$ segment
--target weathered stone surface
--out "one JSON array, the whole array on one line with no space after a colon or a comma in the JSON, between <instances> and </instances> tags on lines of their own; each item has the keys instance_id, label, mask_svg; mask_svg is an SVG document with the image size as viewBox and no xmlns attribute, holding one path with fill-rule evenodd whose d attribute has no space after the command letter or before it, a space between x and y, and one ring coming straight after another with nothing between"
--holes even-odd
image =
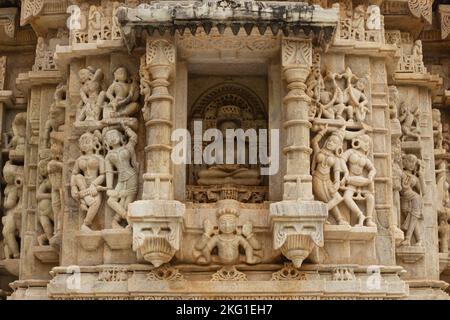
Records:
<instances>
[{"instance_id":1,"label":"weathered stone surface","mask_svg":"<svg viewBox=\"0 0 450 320\"><path fill-rule=\"evenodd\" d=\"M450 102L449 5L431 6L431 1L384 1L380 6L368 1L311 1L307 2L233 0L175 1L81 1L74 5L67 1L27 0L20 7L0 8L0 140L2 148L2 232L0 240L0 297L11 299L223 299L446 299L450 274L450 205L448 165L450 158Z\"/></svg>"}]
</instances>

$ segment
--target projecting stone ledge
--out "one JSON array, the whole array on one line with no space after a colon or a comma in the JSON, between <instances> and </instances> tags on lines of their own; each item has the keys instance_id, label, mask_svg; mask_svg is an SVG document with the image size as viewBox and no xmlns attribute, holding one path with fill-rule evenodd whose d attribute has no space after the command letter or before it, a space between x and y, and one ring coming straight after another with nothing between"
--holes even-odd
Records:
<instances>
[{"instance_id":1,"label":"projecting stone ledge","mask_svg":"<svg viewBox=\"0 0 450 320\"><path fill-rule=\"evenodd\" d=\"M328 216L328 212L325 204L318 201L285 200L285 201L270 204L270 215L271 227L273 235L273 248L276 250L280 249L284 256L291 261L296 268L300 267L305 259L309 256L315 247L322 247L324 244L324 239L323 226Z\"/></svg>"},{"instance_id":2,"label":"projecting stone ledge","mask_svg":"<svg viewBox=\"0 0 450 320\"><path fill-rule=\"evenodd\" d=\"M319 6L300 2L295 2L228 0L213 1L205 0L206 1L187 2L155 1L150 4L142 4L135 8L120 7L117 12L117 17L122 27L125 38L130 38L132 26L142 26L147 28L151 35L156 29L163 35L167 30L174 35L176 30L182 35L187 27L194 36L198 28L202 27L208 35L214 26L222 35L227 27L231 28L233 34L237 35L242 26L247 34L251 34L253 28L257 27L260 34L264 34L269 26L273 34L277 34L281 30L286 37L291 34L296 35L302 30L308 35L312 30L316 36L326 40L330 40L339 18L339 6L336 5L329 9L324 9Z\"/></svg>"}]
</instances>

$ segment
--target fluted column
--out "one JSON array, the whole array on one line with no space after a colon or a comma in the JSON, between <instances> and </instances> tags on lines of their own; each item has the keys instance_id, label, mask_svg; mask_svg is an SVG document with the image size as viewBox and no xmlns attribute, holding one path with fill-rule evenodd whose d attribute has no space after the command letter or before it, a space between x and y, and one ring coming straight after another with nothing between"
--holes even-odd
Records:
<instances>
[{"instance_id":1,"label":"fluted column","mask_svg":"<svg viewBox=\"0 0 450 320\"><path fill-rule=\"evenodd\" d=\"M161 39L155 40L148 40L147 45L145 63L148 71L152 78L150 85L152 90L152 94L149 98L149 109L144 114L147 138L146 155L146 172L144 176L143 200L166 200L173 199L173 192L171 166L171 141L170 141L172 126L172 111L174 99L170 94L168 88L170 84L168 80L174 71L175 59L175 47L171 42Z\"/></svg>"},{"instance_id":2,"label":"fluted column","mask_svg":"<svg viewBox=\"0 0 450 320\"><path fill-rule=\"evenodd\" d=\"M284 177L284 187L283 200L294 200L298 199L307 200L312 200L312 178L310 174L310 156L312 151L310 147L310 132L311 124L308 119L308 111L311 100L305 91L306 87L305 82L309 74L312 61L312 47L311 40L307 39L291 39L287 38L282 40L282 61L283 73L287 84L288 92L283 101L284 107L285 121L283 126L286 131L286 145L283 151L285 152L287 161L286 170L286 174Z\"/></svg>"}]
</instances>

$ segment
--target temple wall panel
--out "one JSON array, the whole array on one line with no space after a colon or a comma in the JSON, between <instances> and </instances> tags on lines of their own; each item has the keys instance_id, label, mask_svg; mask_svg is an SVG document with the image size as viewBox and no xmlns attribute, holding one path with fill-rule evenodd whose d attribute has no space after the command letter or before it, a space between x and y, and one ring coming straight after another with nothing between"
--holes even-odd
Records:
<instances>
[{"instance_id":1,"label":"temple wall panel","mask_svg":"<svg viewBox=\"0 0 450 320\"><path fill-rule=\"evenodd\" d=\"M23 1L22 7L0 8L0 47L1 220L0 251L0 299L82 299L119 297L125 299L195 298L384 299L446 299L450 274L450 174L447 166L450 159L450 68L448 29L437 17L447 17L447 5L412 7L403 1L389 0L379 5L365 1L262 2L209 0L181 5L172 1L83 1L67 16L68 3L42 0L42 6L30 11L30 1ZM187 138L184 146L173 138ZM174 153L182 148L184 160Z\"/></svg>"}]
</instances>

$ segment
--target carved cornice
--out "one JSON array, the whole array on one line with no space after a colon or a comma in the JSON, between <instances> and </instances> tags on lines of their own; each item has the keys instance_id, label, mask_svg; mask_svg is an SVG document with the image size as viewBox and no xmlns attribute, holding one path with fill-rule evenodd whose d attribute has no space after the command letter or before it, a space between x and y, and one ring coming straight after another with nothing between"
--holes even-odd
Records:
<instances>
[{"instance_id":1,"label":"carved cornice","mask_svg":"<svg viewBox=\"0 0 450 320\"><path fill-rule=\"evenodd\" d=\"M249 36L253 29L257 29L262 36L269 30L275 35L282 32L286 36L293 34L297 36L302 29L308 34L312 31L319 40L331 40L333 32L336 27L339 15L338 6L327 9L301 2L262 1L258 2L242 0L230 1L195 1L183 5L169 1L156 1L149 4L142 4L135 8L120 7L116 15L121 25L127 43L132 43L132 29L136 26L145 27L151 36L156 30L162 35L167 31L174 35L176 31L182 36L187 28L194 35L202 28L208 35L214 26L222 35L228 27L236 36L242 28Z\"/></svg>"},{"instance_id":2,"label":"carved cornice","mask_svg":"<svg viewBox=\"0 0 450 320\"><path fill-rule=\"evenodd\" d=\"M390 0L383 2L382 7L381 6L383 15L407 15L411 14L417 18L422 18L431 25L432 21L432 5L434 0L420 0L394 1Z\"/></svg>"},{"instance_id":3,"label":"carved cornice","mask_svg":"<svg viewBox=\"0 0 450 320\"><path fill-rule=\"evenodd\" d=\"M445 39L449 36L450 32L450 5L439 5L439 10L438 8L439 13L441 32L441 39Z\"/></svg>"},{"instance_id":4,"label":"carved cornice","mask_svg":"<svg viewBox=\"0 0 450 320\"><path fill-rule=\"evenodd\" d=\"M65 14L70 0L22 0L20 23L22 26L28 23L32 18L40 15L44 15Z\"/></svg>"},{"instance_id":5,"label":"carved cornice","mask_svg":"<svg viewBox=\"0 0 450 320\"><path fill-rule=\"evenodd\" d=\"M279 37L267 34L263 36L259 35L241 35L233 36L229 30L224 33L225 36L220 35L217 30L212 30L208 36L203 30L198 30L195 36L189 33L185 33L177 37L177 47L181 52L182 54L191 55L197 52L211 51L216 52L220 52L223 50L235 50L241 55L243 54L252 55L256 52L261 55L273 56L278 51L280 43Z\"/></svg>"},{"instance_id":6,"label":"carved cornice","mask_svg":"<svg viewBox=\"0 0 450 320\"><path fill-rule=\"evenodd\" d=\"M44 7L44 0L23 0L22 3L21 12L20 23L22 26L28 23L31 18L40 14L42 11Z\"/></svg>"},{"instance_id":7,"label":"carved cornice","mask_svg":"<svg viewBox=\"0 0 450 320\"><path fill-rule=\"evenodd\" d=\"M415 17L420 18L424 18L430 25L432 22L432 5L434 0L408 0L408 6L410 10L410 11Z\"/></svg>"},{"instance_id":8,"label":"carved cornice","mask_svg":"<svg viewBox=\"0 0 450 320\"><path fill-rule=\"evenodd\" d=\"M5 36L8 38L13 39L15 35L16 25L15 19L17 14L17 8L4 8L0 9L0 38L1 38Z\"/></svg>"}]
</instances>

